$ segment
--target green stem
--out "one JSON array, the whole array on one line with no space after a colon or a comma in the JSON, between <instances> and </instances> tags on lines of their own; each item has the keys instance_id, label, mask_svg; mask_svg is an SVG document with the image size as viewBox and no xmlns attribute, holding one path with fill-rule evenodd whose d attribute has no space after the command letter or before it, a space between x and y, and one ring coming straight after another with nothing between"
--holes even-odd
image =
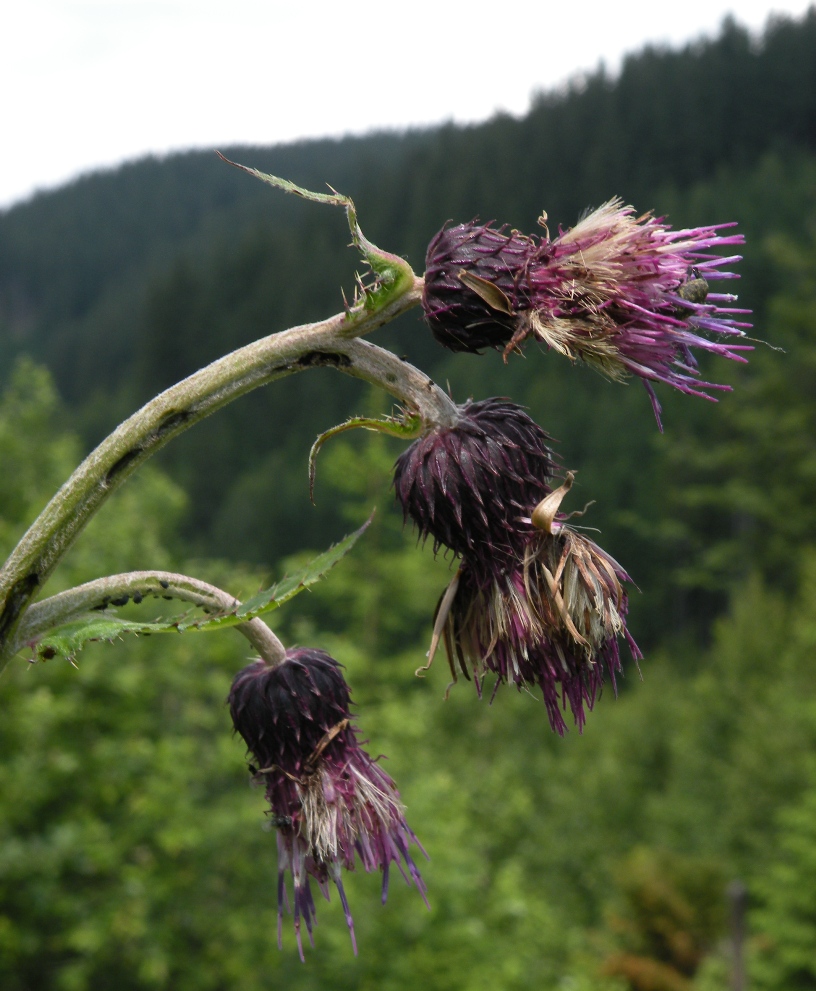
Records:
<instances>
[{"instance_id":1,"label":"green stem","mask_svg":"<svg viewBox=\"0 0 816 991\"><path fill-rule=\"evenodd\" d=\"M0 571L0 672L9 659L8 647L18 623L36 592L41 589L69 546L104 502L134 471L173 438L238 397L279 378L316 366L329 366L384 388L429 425L455 423L456 407L426 375L385 350L355 338L376 329L415 305L421 297L422 279L415 278L410 286L397 289L373 312L361 306L318 323L300 326L262 339L226 355L156 397L117 428L83 462L53 498L21 540Z\"/></svg>"},{"instance_id":2,"label":"green stem","mask_svg":"<svg viewBox=\"0 0 816 991\"><path fill-rule=\"evenodd\" d=\"M48 631L90 612L105 609L112 600L155 596L177 599L215 613L230 613L240 607L240 602L228 593L215 586L191 577L171 572L155 571L139 571L104 577L70 589L30 606L19 625L9 651L11 657ZM268 665L275 666L285 658L285 647L263 620L257 617L233 628L246 637Z\"/></svg>"}]
</instances>

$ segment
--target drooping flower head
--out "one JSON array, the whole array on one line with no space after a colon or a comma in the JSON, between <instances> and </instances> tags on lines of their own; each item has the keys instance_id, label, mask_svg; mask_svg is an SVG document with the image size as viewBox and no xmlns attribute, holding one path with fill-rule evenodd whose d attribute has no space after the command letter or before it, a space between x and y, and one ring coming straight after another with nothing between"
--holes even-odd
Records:
<instances>
[{"instance_id":1,"label":"drooping flower head","mask_svg":"<svg viewBox=\"0 0 816 991\"><path fill-rule=\"evenodd\" d=\"M496 675L496 687L507 682L521 688L541 690L553 729L562 734L566 728L562 712L568 705L580 729L587 709L591 709L607 675L613 686L621 665L618 638L625 638L636 661L641 655L625 624L629 604L623 585L630 580L624 569L596 544L572 528L559 508L575 477L570 472L556 492L549 487L555 465L545 432L519 407L505 400L493 399L461 406L459 422L454 427L437 427L413 443L398 460L395 469L395 489L405 515L413 520L422 537L432 536L436 545L450 548L463 560L437 608L428 666L440 642L444 642L455 682L458 670L475 682L480 695L485 677Z\"/></svg>"},{"instance_id":2,"label":"drooping flower head","mask_svg":"<svg viewBox=\"0 0 816 991\"><path fill-rule=\"evenodd\" d=\"M234 679L228 700L234 725L258 764L252 773L264 783L272 822L277 831L278 861L278 941L281 946L286 871L292 872L294 887L294 922L299 951L303 960L301 918L313 945L314 903L308 877L314 878L327 899L330 879L337 887L356 954L353 922L341 877L341 869L354 870L358 858L365 871L383 871L382 898L386 901L390 866L394 862L409 884L413 881L425 901L425 885L408 849L412 842L422 848L404 819L404 809L394 783L360 746L350 717L350 694L338 662L320 649L289 649L283 662L272 668L259 659L242 670Z\"/></svg>"},{"instance_id":3,"label":"drooping flower head","mask_svg":"<svg viewBox=\"0 0 816 991\"><path fill-rule=\"evenodd\" d=\"M618 638L624 637L636 662L642 656L626 627L628 600L623 585L630 580L623 568L596 544L569 526L557 507L573 482L570 472L564 485L544 499L532 513L533 531L526 535L524 552L513 569L497 569L488 583L465 560L441 600L436 619L429 664L440 640L444 640L454 680L457 667L468 678L473 677L480 695L486 675L496 675L494 692L505 683L532 690L539 687L553 729L561 734L567 729L562 712L568 705L580 730L607 676L616 692L616 675L622 670Z\"/></svg>"},{"instance_id":4,"label":"drooping flower head","mask_svg":"<svg viewBox=\"0 0 816 991\"><path fill-rule=\"evenodd\" d=\"M660 408L651 384L662 381L680 391L714 400L707 390L727 390L731 387L701 380L692 348L702 349L733 360L744 361L741 352L752 348L703 336L707 334L743 337L748 325L736 319L749 311L733 308L736 296L709 293L709 280L738 277L722 268L740 259L712 254L711 249L743 243L741 234L719 235L727 224L676 231L648 213L639 217L619 200L611 200L553 239L529 237L473 222L441 230L432 241L427 251L423 309L436 339L451 350L477 352L486 347L503 349L506 356L531 336L573 360L582 359L615 380L637 374L646 384L659 425Z\"/></svg>"},{"instance_id":5,"label":"drooping flower head","mask_svg":"<svg viewBox=\"0 0 816 991\"><path fill-rule=\"evenodd\" d=\"M413 521L423 539L433 537L435 551L442 545L461 555L467 555L474 565L489 560L491 572L505 558L517 556L530 529L529 509L547 495L554 464L549 437L521 407L505 399L494 398L461 405L459 421L454 427L438 427L413 442L395 463L394 487L405 516Z\"/></svg>"}]
</instances>

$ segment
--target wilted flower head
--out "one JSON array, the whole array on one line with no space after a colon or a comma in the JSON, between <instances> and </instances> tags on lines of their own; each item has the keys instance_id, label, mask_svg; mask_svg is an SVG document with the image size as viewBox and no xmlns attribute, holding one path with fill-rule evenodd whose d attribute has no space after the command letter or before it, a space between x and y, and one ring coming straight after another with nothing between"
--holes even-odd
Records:
<instances>
[{"instance_id":1,"label":"wilted flower head","mask_svg":"<svg viewBox=\"0 0 816 991\"><path fill-rule=\"evenodd\" d=\"M548 494L554 456L548 445L549 437L521 407L505 399L494 398L461 405L459 421L454 427L438 427L413 442L395 463L394 487L406 519L410 517L423 538L433 537L435 551L442 545L461 555L468 555L474 564L489 558L492 570L500 559L517 555L530 528L529 509Z\"/></svg>"},{"instance_id":2,"label":"wilted flower head","mask_svg":"<svg viewBox=\"0 0 816 991\"><path fill-rule=\"evenodd\" d=\"M714 399L706 390L730 387L700 380L692 347L744 362L740 352L752 348L709 339L702 334L742 336L747 325L734 318L749 311L732 308L735 296L709 293L708 280L737 278L734 273L721 270L740 256L720 257L709 249L743 243L742 235L718 235L727 224L676 231L648 213L639 217L619 200L611 200L554 239L529 237L475 223L442 229L431 242L427 253L423 308L436 339L451 350L477 352L486 347L504 349L505 357L532 336L571 359L582 359L615 380L637 374L648 389L659 424L660 408L650 383L662 381L685 393Z\"/></svg>"},{"instance_id":3,"label":"wilted flower head","mask_svg":"<svg viewBox=\"0 0 816 991\"><path fill-rule=\"evenodd\" d=\"M311 874L328 900L328 880L337 886L356 954L353 922L341 878L341 869L354 870L357 858L367 872L378 868L383 871L382 899L386 900L390 865L394 861L409 884L412 880L425 900L425 886L408 849L412 842L421 847L404 819L404 809L394 783L360 746L350 719L350 694L337 661L321 650L291 649L282 663L272 668L258 659L236 675L228 699L233 723L259 766L252 773L265 783L272 824L277 828L278 862L278 941L281 946L286 870L291 872L294 884L294 926L302 960L301 917L311 940L315 911L309 880Z\"/></svg>"},{"instance_id":4,"label":"wilted flower head","mask_svg":"<svg viewBox=\"0 0 816 991\"><path fill-rule=\"evenodd\" d=\"M616 674L621 671L618 637L624 637L635 660L642 656L626 627L628 601L623 585L630 580L623 568L596 544L567 525L558 507L573 478L570 472L564 485L541 502L533 514L534 531L527 537L524 553L512 570L497 569L487 583L465 560L441 601L435 625L429 663L440 640L444 639L454 680L457 666L467 679L472 676L481 695L483 679L489 674L497 675L494 695L500 684L511 683L520 688L540 688L553 729L562 734L566 728L562 713L568 704L580 730L585 720L585 707L591 710L607 675L616 692Z\"/></svg>"}]
</instances>

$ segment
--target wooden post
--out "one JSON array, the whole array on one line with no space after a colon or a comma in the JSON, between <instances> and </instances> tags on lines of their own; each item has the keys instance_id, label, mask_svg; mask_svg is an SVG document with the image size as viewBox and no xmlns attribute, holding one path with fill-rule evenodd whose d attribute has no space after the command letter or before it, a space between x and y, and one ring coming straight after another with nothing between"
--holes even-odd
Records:
<instances>
[{"instance_id":1,"label":"wooden post","mask_svg":"<svg viewBox=\"0 0 816 991\"><path fill-rule=\"evenodd\" d=\"M747 985L744 954L745 930L745 920L748 897L748 890L741 881L735 880L728 885L727 894L730 907L730 919L732 954L732 991L746 991Z\"/></svg>"}]
</instances>

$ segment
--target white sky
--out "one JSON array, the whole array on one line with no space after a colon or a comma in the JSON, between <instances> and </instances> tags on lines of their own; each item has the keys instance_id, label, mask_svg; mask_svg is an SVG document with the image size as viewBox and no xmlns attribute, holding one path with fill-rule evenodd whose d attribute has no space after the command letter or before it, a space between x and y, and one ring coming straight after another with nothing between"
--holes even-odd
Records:
<instances>
[{"instance_id":1,"label":"white sky","mask_svg":"<svg viewBox=\"0 0 816 991\"><path fill-rule=\"evenodd\" d=\"M595 69L602 58L613 72L624 55L650 42L678 45L701 35L713 36L729 10L743 24L758 32L772 10L801 16L809 6L806 0L579 0L555 3L550 0L381 0L377 3L311 0L0 0L0 208L84 172L151 153L243 143L272 144L296 139L455 120L461 122L486 119L497 109L524 114L533 90L558 85L577 72Z\"/></svg>"}]
</instances>

